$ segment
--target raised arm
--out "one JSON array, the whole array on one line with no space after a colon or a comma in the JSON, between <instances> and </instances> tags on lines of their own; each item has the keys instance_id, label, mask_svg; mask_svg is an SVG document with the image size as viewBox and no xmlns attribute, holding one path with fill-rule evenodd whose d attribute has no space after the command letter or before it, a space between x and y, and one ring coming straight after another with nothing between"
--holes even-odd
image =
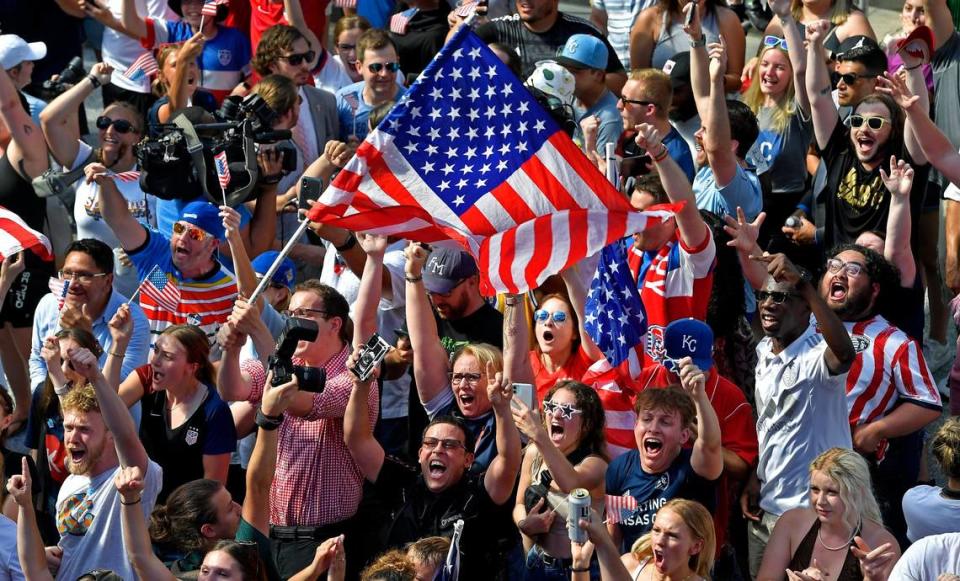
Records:
<instances>
[{"instance_id":1,"label":"raised arm","mask_svg":"<svg viewBox=\"0 0 960 581\"><path fill-rule=\"evenodd\" d=\"M742 85L741 76L745 64L746 36L741 23L736 13L732 10L725 10L718 6L714 8L719 27L720 37L725 44L727 59L722 73L723 77L723 93L730 92L738 93Z\"/></svg>"},{"instance_id":2,"label":"raised arm","mask_svg":"<svg viewBox=\"0 0 960 581\"><path fill-rule=\"evenodd\" d=\"M160 581L176 581L175 577L158 557L154 554L141 501L144 484L144 471L135 467L124 467L115 475L114 483L121 497L121 518L124 547L131 563L139 578Z\"/></svg>"},{"instance_id":3,"label":"raised arm","mask_svg":"<svg viewBox=\"0 0 960 581\"><path fill-rule=\"evenodd\" d=\"M697 419L697 438L694 444L690 462L692 467L697 474L708 480L713 480L719 477L723 470L723 459L720 428L718 419L709 398L705 393L706 373L696 366L688 356L679 361L679 374L682 387L692 398L696 407Z\"/></svg>"},{"instance_id":4,"label":"raised arm","mask_svg":"<svg viewBox=\"0 0 960 581\"><path fill-rule=\"evenodd\" d=\"M891 196L888 218L886 226L886 237L884 247L884 257L899 269L900 275L900 285L905 288L913 287L916 275L916 262L910 245L911 233L910 195L913 184L914 169L904 161L891 156L889 173L880 168L881 177Z\"/></svg>"},{"instance_id":5,"label":"raised arm","mask_svg":"<svg viewBox=\"0 0 960 581\"><path fill-rule=\"evenodd\" d=\"M122 248L126 250L131 250L141 247L147 241L148 233L144 226L138 222L130 212L128 203L119 191L112 177L107 175L107 168L99 163L91 163L84 169L87 182L96 182L100 187L100 198L101 210L104 220L119 240Z\"/></svg>"},{"instance_id":6,"label":"raised arm","mask_svg":"<svg viewBox=\"0 0 960 581\"><path fill-rule=\"evenodd\" d=\"M23 271L25 267L25 250L6 256L3 260L0 266L0 303L2 303L15 280Z\"/></svg>"},{"instance_id":7,"label":"raised arm","mask_svg":"<svg viewBox=\"0 0 960 581\"><path fill-rule=\"evenodd\" d=\"M161 105L158 111L158 119L160 123L168 123L173 116L174 112L186 107L192 92L187 83L187 78L190 67L180 65L196 60L202 52L204 41L202 33L198 32L183 43L176 53L176 60L178 65L175 70L174 77L167 91L168 102Z\"/></svg>"},{"instance_id":8,"label":"raised arm","mask_svg":"<svg viewBox=\"0 0 960 581\"><path fill-rule=\"evenodd\" d=\"M709 230L703 220L696 205L696 199L686 175L668 153L667 148L662 144L659 132L649 124L636 125L637 134L636 141L637 145L650 152L664 188L671 202L676 203L684 203L683 207L675 216L681 239L688 248L698 248L709 234Z\"/></svg>"},{"instance_id":9,"label":"raised arm","mask_svg":"<svg viewBox=\"0 0 960 581\"><path fill-rule=\"evenodd\" d=\"M387 236L364 233L357 233L358 244L367 257L360 281L358 297L354 306L354 325L353 346L357 347L365 343L377 330L377 315L384 268L383 264L384 256L388 243Z\"/></svg>"},{"instance_id":10,"label":"raised arm","mask_svg":"<svg viewBox=\"0 0 960 581\"><path fill-rule=\"evenodd\" d=\"M290 405L293 395L298 391L296 378L284 385L272 387L269 376L257 420L259 426L255 445L248 465L246 477L246 493L242 507L242 518L263 534L269 537L270 490L272 486L277 459L279 422L283 421L284 413ZM265 419L260 419L261 414Z\"/></svg>"},{"instance_id":11,"label":"raised arm","mask_svg":"<svg viewBox=\"0 0 960 581\"><path fill-rule=\"evenodd\" d=\"M406 314L411 343L414 353L414 374L421 402L426 403L434 399L445 389L450 389L447 375L449 371L448 356L439 338L436 322L422 279L422 271L429 253L419 244L412 242L405 250L406 260L405 268L406 286Z\"/></svg>"},{"instance_id":12,"label":"raised arm","mask_svg":"<svg viewBox=\"0 0 960 581\"><path fill-rule=\"evenodd\" d=\"M33 504L32 482L27 457L23 456L21 460L21 473L11 476L7 484L7 489L18 506L17 529L17 537L16 542L19 565L25 578L31 581L53 581L53 577L48 569L43 542L40 535L35 510Z\"/></svg>"},{"instance_id":13,"label":"raised arm","mask_svg":"<svg viewBox=\"0 0 960 581\"><path fill-rule=\"evenodd\" d=\"M86 348L68 350L68 356L73 368L93 385L104 422L113 437L121 467L137 467L143 472L147 470L148 456L139 438L136 427L127 408L118 395L114 387L110 386L100 370L96 356Z\"/></svg>"},{"instance_id":14,"label":"raised arm","mask_svg":"<svg viewBox=\"0 0 960 581\"><path fill-rule=\"evenodd\" d=\"M807 50L806 89L807 95L810 102L810 112L817 144L820 149L824 149L827 145L840 118L832 97L832 86L826 64L826 55L824 47L824 39L830 25L829 21L821 20L807 26L806 30Z\"/></svg>"},{"instance_id":15,"label":"raised arm","mask_svg":"<svg viewBox=\"0 0 960 581\"><path fill-rule=\"evenodd\" d=\"M752 260L750 256L761 256L763 252L758 243L759 229L766 217L765 212L761 212L753 222L747 222L743 209L738 207L736 220L730 216L724 216L725 225L724 230L732 238L726 244L737 249L739 261L746 279L754 290L762 288L767 276L767 270L765 264Z\"/></svg>"},{"instance_id":16,"label":"raised arm","mask_svg":"<svg viewBox=\"0 0 960 581\"><path fill-rule=\"evenodd\" d=\"M246 335L237 329L236 325L229 322L225 323L217 333L217 340L222 350L220 364L217 370L217 389L219 394L224 401L246 401L250 396L252 390L251 379L241 370L240 359L240 352L246 340ZM234 305L234 314L238 306Z\"/></svg>"},{"instance_id":17,"label":"raised arm","mask_svg":"<svg viewBox=\"0 0 960 581\"><path fill-rule=\"evenodd\" d=\"M284 10L284 16L289 23L300 32L307 41L311 49L315 51L316 56L309 64L309 70L314 70L320 58L325 50L322 43L306 23L302 10L300 0L283 0Z\"/></svg>"},{"instance_id":18,"label":"raised arm","mask_svg":"<svg viewBox=\"0 0 960 581\"><path fill-rule=\"evenodd\" d=\"M579 272L579 268L583 261L582 261L561 272L561 276L566 286L572 307L577 316L578 320L581 345L587 356L592 361L596 361L604 357L603 353L591 338L585 327L586 311L586 298L587 292L583 284L583 280Z\"/></svg>"},{"instance_id":19,"label":"raised arm","mask_svg":"<svg viewBox=\"0 0 960 581\"><path fill-rule=\"evenodd\" d=\"M139 41L147 36L147 27L146 20L137 12L135 0L121 0L121 20L125 33Z\"/></svg>"},{"instance_id":20,"label":"raised arm","mask_svg":"<svg viewBox=\"0 0 960 581\"><path fill-rule=\"evenodd\" d=\"M9 130L11 139L7 146L6 154L14 161L13 166L21 159L27 174L24 178L31 179L46 170L48 166L47 152L42 133L32 120L29 111L25 110L21 102L19 93L5 70L0 73L0 118Z\"/></svg>"},{"instance_id":21,"label":"raised arm","mask_svg":"<svg viewBox=\"0 0 960 581\"><path fill-rule=\"evenodd\" d=\"M64 11L81 19L88 16L107 27L117 31L123 34L128 34L124 28L122 21L115 17L109 8L98 3L94 0L78 0L76 3L71 0L56 0ZM73 4L79 11L79 15L64 7L69 4Z\"/></svg>"},{"instance_id":22,"label":"raised arm","mask_svg":"<svg viewBox=\"0 0 960 581\"><path fill-rule=\"evenodd\" d=\"M372 482L376 482L384 463L385 451L373 435L373 430L370 424L367 394L373 381L378 377L380 371L376 371L368 381L362 383L357 377L353 377L354 386L349 399L344 417L344 442L348 448L351 455L366 479ZM348 362L348 368L357 362L359 349L355 349Z\"/></svg>"},{"instance_id":23,"label":"raised arm","mask_svg":"<svg viewBox=\"0 0 960 581\"><path fill-rule=\"evenodd\" d=\"M706 48L706 41L702 31L700 10L694 8L698 5L692 2L683 7L685 18L690 11L695 10L690 25L684 25L683 29L690 40L690 73L691 87L697 110L700 115L702 124L706 124L709 111L708 101L710 94L709 60Z\"/></svg>"},{"instance_id":24,"label":"raised arm","mask_svg":"<svg viewBox=\"0 0 960 581\"><path fill-rule=\"evenodd\" d=\"M724 74L726 70L728 59L725 41L721 35L719 43L712 43L707 47L709 58L709 81L710 93L707 101L708 111L704 121L703 147L706 152L709 165L713 171L717 186L721 189L732 182L736 175L739 166L739 162L733 149L730 124L726 100Z\"/></svg>"},{"instance_id":25,"label":"raised arm","mask_svg":"<svg viewBox=\"0 0 960 581\"><path fill-rule=\"evenodd\" d=\"M951 39L955 32L953 21L953 17L947 4L946 0L924 0L923 3L924 8L925 22L934 32L935 45L934 50L938 49Z\"/></svg>"},{"instance_id":26,"label":"raised arm","mask_svg":"<svg viewBox=\"0 0 960 581\"><path fill-rule=\"evenodd\" d=\"M511 411L512 386L509 380L500 372L495 372L491 363L486 364L486 374L488 381L486 389L493 408L495 419L497 454L490 464L484 476L484 486L492 501L498 505L504 505L511 497L521 463L521 443L518 430L514 423Z\"/></svg>"},{"instance_id":27,"label":"raised arm","mask_svg":"<svg viewBox=\"0 0 960 581\"><path fill-rule=\"evenodd\" d=\"M115 390L119 387L121 380L121 373L123 362L126 356L126 351L132 335L134 324L128 304L122 304L108 323L108 327L111 338L111 344L107 354L106 362L104 366L103 373L109 385Z\"/></svg>"},{"instance_id":28,"label":"raised arm","mask_svg":"<svg viewBox=\"0 0 960 581\"><path fill-rule=\"evenodd\" d=\"M511 381L517 383L534 383L535 376L530 361L529 353L530 337L530 329L525 315L524 300L523 295L507 295L505 298L503 348L504 372Z\"/></svg>"},{"instance_id":29,"label":"raised arm","mask_svg":"<svg viewBox=\"0 0 960 581\"><path fill-rule=\"evenodd\" d=\"M806 89L805 80L807 65L807 55L804 45L804 37L799 25L793 17L790 0L769 0L769 6L782 24L782 36L787 44L788 54L793 72L793 79L795 91L795 97L799 108L805 115L809 115L810 103Z\"/></svg>"},{"instance_id":30,"label":"raised arm","mask_svg":"<svg viewBox=\"0 0 960 581\"><path fill-rule=\"evenodd\" d=\"M235 209L228 206L220 206L220 214L225 231L226 239L234 266L235 276L240 296L251 297L258 284L258 280L240 233L240 214ZM262 294L256 302L256 308L262 309L264 301Z\"/></svg>"},{"instance_id":31,"label":"raised arm","mask_svg":"<svg viewBox=\"0 0 960 581\"><path fill-rule=\"evenodd\" d=\"M910 54L912 49L917 47L922 51L926 52L926 44L920 41L914 41L909 44L906 50L900 52L904 64L896 74L899 81L904 81L910 92L918 97L911 107L920 110L924 115L929 116L930 106L929 96L922 67L923 63L931 61L928 57L918 58ZM904 128L904 143L909 154L915 164L919 166L925 165L928 161L921 144L920 135L912 123L908 121ZM890 73L884 72L885 77Z\"/></svg>"},{"instance_id":32,"label":"raised arm","mask_svg":"<svg viewBox=\"0 0 960 581\"><path fill-rule=\"evenodd\" d=\"M55 160L67 169L74 163L79 147L80 131L78 123L78 111L81 105L97 86L109 84L113 68L104 63L97 63L92 68L90 74L47 105L40 115L40 120L46 142Z\"/></svg>"}]
</instances>

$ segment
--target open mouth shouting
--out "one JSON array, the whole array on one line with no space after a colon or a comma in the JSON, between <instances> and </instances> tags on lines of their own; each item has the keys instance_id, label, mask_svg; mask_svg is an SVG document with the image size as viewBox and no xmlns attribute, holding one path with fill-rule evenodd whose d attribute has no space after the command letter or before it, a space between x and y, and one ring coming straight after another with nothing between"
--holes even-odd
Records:
<instances>
[{"instance_id":1,"label":"open mouth shouting","mask_svg":"<svg viewBox=\"0 0 960 581\"><path fill-rule=\"evenodd\" d=\"M663 451L663 442L659 438L647 436L643 440L643 451L648 458L652 460L659 458Z\"/></svg>"},{"instance_id":2,"label":"open mouth shouting","mask_svg":"<svg viewBox=\"0 0 960 581\"><path fill-rule=\"evenodd\" d=\"M859 133L856 138L856 150L860 157L867 158L871 158L877 141L873 136L865 133Z\"/></svg>"},{"instance_id":3,"label":"open mouth shouting","mask_svg":"<svg viewBox=\"0 0 960 581\"><path fill-rule=\"evenodd\" d=\"M565 421L553 419L549 425L549 433L551 441L556 444L562 441L565 433Z\"/></svg>"},{"instance_id":4,"label":"open mouth shouting","mask_svg":"<svg viewBox=\"0 0 960 581\"><path fill-rule=\"evenodd\" d=\"M664 565L665 561L664 557L664 553L662 549L654 548L653 550L654 564L657 569L662 571L665 569Z\"/></svg>"},{"instance_id":5,"label":"open mouth shouting","mask_svg":"<svg viewBox=\"0 0 960 581\"><path fill-rule=\"evenodd\" d=\"M428 464L428 474L431 479L440 479L447 472L447 465L438 458L432 458Z\"/></svg>"},{"instance_id":6,"label":"open mouth shouting","mask_svg":"<svg viewBox=\"0 0 960 581\"><path fill-rule=\"evenodd\" d=\"M836 277L830 281L828 300L833 303L843 303L847 296L848 292L848 284L844 277Z\"/></svg>"}]
</instances>

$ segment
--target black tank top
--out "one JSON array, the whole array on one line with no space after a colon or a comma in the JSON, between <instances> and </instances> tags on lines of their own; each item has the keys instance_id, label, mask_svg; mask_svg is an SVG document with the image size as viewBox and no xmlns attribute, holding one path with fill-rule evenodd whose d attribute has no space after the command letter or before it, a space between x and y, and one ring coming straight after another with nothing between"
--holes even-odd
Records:
<instances>
[{"instance_id":1,"label":"black tank top","mask_svg":"<svg viewBox=\"0 0 960 581\"><path fill-rule=\"evenodd\" d=\"M800 571L805 569L811 565L812 556L814 548L820 528L820 521L817 519L801 542L794 554L788 566L789 570ZM837 581L862 581L863 577L858 560L852 553L848 546L842 569L837 577ZM859 528L856 534L859 534Z\"/></svg>"}]
</instances>

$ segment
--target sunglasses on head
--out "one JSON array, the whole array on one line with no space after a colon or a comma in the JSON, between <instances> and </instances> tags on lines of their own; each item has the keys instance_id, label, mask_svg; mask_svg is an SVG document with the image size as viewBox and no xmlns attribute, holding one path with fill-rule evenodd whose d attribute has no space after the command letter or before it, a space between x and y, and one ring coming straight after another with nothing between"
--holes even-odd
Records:
<instances>
[{"instance_id":1,"label":"sunglasses on head","mask_svg":"<svg viewBox=\"0 0 960 581\"><path fill-rule=\"evenodd\" d=\"M848 117L847 122L848 126L854 128L860 128L865 122L870 129L875 130L880 130L885 123L890 123L891 121L885 118L876 116L864 116L855 114Z\"/></svg>"},{"instance_id":2,"label":"sunglasses on head","mask_svg":"<svg viewBox=\"0 0 960 581\"><path fill-rule=\"evenodd\" d=\"M297 66L304 62L309 63L313 61L316 55L315 51L309 50L304 53L296 53L280 57L288 62L291 66Z\"/></svg>"},{"instance_id":3,"label":"sunglasses on head","mask_svg":"<svg viewBox=\"0 0 960 581\"><path fill-rule=\"evenodd\" d=\"M559 324L563 323L567 320L568 316L566 312L560 311L549 312L544 309L540 309L534 312L534 320L539 323L545 323L548 319L552 319L554 323Z\"/></svg>"},{"instance_id":4,"label":"sunglasses on head","mask_svg":"<svg viewBox=\"0 0 960 581\"><path fill-rule=\"evenodd\" d=\"M187 237L198 242L202 242L210 235L205 231L199 228L180 222L175 222L173 225L173 233L177 235L183 235L186 233Z\"/></svg>"},{"instance_id":5,"label":"sunglasses on head","mask_svg":"<svg viewBox=\"0 0 960 581\"><path fill-rule=\"evenodd\" d=\"M112 125L117 133L124 134L137 131L137 129L128 121L121 119L115 119L105 116L99 116L96 120L96 127L101 130L106 130Z\"/></svg>"},{"instance_id":6,"label":"sunglasses on head","mask_svg":"<svg viewBox=\"0 0 960 581\"><path fill-rule=\"evenodd\" d=\"M397 62L389 62L385 63L370 63L367 67L370 72L375 73L379 73L385 69L391 73L397 73L400 69L400 64Z\"/></svg>"},{"instance_id":7,"label":"sunglasses on head","mask_svg":"<svg viewBox=\"0 0 960 581\"><path fill-rule=\"evenodd\" d=\"M791 297L800 296L794 292L770 291L756 291L755 295L758 303L762 303L769 298L774 304L783 304Z\"/></svg>"},{"instance_id":8,"label":"sunglasses on head","mask_svg":"<svg viewBox=\"0 0 960 581\"><path fill-rule=\"evenodd\" d=\"M764 39L764 47L775 47L779 46L782 50L786 51L788 50L786 40L783 38L771 35L767 35Z\"/></svg>"}]
</instances>

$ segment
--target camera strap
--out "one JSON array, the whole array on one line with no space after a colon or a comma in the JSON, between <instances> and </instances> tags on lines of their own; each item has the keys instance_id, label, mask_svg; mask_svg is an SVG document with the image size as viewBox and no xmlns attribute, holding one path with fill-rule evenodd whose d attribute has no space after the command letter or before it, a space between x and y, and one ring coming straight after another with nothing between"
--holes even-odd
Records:
<instances>
[{"instance_id":1,"label":"camera strap","mask_svg":"<svg viewBox=\"0 0 960 581\"><path fill-rule=\"evenodd\" d=\"M193 125L183 114L179 114L171 121L182 130L185 138L187 151L191 157L200 179L200 184L204 193L209 200L214 200L207 190L206 177L206 166L203 154L203 145L199 138Z\"/></svg>"}]
</instances>

